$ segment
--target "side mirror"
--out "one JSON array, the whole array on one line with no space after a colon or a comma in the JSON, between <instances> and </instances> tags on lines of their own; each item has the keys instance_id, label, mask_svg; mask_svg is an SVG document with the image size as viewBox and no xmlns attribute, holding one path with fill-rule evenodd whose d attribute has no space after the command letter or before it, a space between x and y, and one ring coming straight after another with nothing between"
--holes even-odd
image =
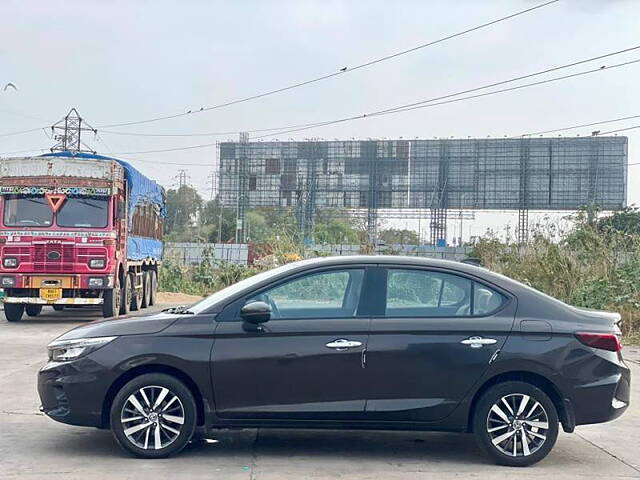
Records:
<instances>
[{"instance_id":1,"label":"side mirror","mask_svg":"<svg viewBox=\"0 0 640 480\"><path fill-rule=\"evenodd\" d=\"M120 220L125 219L126 219L125 203L123 201L119 201L117 202L116 211L116 218Z\"/></svg>"},{"instance_id":2,"label":"side mirror","mask_svg":"<svg viewBox=\"0 0 640 480\"><path fill-rule=\"evenodd\" d=\"M243 306L240 313L241 318L245 321L256 325L262 323L269 321L271 314L271 307L267 303L260 301L255 301L247 304Z\"/></svg>"}]
</instances>

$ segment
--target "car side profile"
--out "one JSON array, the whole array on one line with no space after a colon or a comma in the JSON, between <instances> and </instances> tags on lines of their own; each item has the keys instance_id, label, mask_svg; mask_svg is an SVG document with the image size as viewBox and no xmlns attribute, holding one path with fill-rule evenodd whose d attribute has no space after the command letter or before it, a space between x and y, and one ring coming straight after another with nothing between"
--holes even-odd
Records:
<instances>
[{"instance_id":1,"label":"car side profile","mask_svg":"<svg viewBox=\"0 0 640 480\"><path fill-rule=\"evenodd\" d=\"M630 372L621 355L619 314L577 309L501 275L476 266L447 261L391 256L352 256L303 260L255 275L218 292L187 309L178 308L152 316L98 321L67 332L49 345L49 362L39 371L38 388L44 413L63 423L111 429L118 443L128 452L146 458L166 457L183 449L199 427L208 431L224 428L323 428L473 432L484 450L498 463L522 467L541 460L551 451L561 427L571 433L576 426L613 420L629 407Z\"/></svg>"}]
</instances>

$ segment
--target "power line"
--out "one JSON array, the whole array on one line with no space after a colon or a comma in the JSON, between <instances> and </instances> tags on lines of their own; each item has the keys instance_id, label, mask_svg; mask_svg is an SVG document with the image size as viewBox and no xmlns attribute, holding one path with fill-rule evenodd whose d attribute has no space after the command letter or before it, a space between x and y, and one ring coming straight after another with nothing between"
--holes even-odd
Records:
<instances>
[{"instance_id":1,"label":"power line","mask_svg":"<svg viewBox=\"0 0 640 480\"><path fill-rule=\"evenodd\" d=\"M464 30L414 47L359 64L351 68L345 67L335 72L283 87L242 98L177 114L163 116L142 120L112 124L100 125L97 128L105 128L142 124L171 119L213 110L249 101L261 98L304 86L358 70L414 52L452 39L496 24L533 11L558 2L560 0L551 0L534 6Z\"/></svg>"},{"instance_id":2,"label":"power line","mask_svg":"<svg viewBox=\"0 0 640 480\"><path fill-rule=\"evenodd\" d=\"M338 119L285 127L280 132L275 128L269 128L248 131L252 132L269 131L270 133L253 138L260 139L288 133L292 133L310 129L374 116L383 115L440 105L481 97L543 84L627 65L636 61L600 67L586 71L568 75L494 91L453 99L452 98L468 93L475 92L489 88L510 83L583 64L640 49L640 45L628 48L549 68L543 70L472 88L456 92L373 112ZM125 154L135 154L158 153L203 148L215 146L215 143L206 143L191 146L133 152L121 152ZM225 134L236 133L240 132L225 132ZM447 100L438 102L440 100Z\"/></svg>"},{"instance_id":3,"label":"power line","mask_svg":"<svg viewBox=\"0 0 640 480\"><path fill-rule=\"evenodd\" d=\"M521 89L585 75L615 68L626 66L640 62L640 58L635 60L616 64L606 67L602 67L581 72L516 86L493 91L469 96L451 99L439 102L422 104L413 107L403 108L389 109L361 115L325 122L324 125L335 124L358 119L362 119L370 117L397 113L436 106L463 101ZM254 137L254 140L277 135L281 135L309 129L315 126L284 131L276 132L271 134Z\"/></svg>"},{"instance_id":4,"label":"power line","mask_svg":"<svg viewBox=\"0 0 640 480\"><path fill-rule=\"evenodd\" d=\"M640 115L635 115L633 116L621 117L619 118L608 120L590 123L577 125L555 129L534 132L523 134L517 136L527 136L540 135L544 134L576 129L610 123L627 120L631 119L640 118ZM599 133L598 135L602 135L604 133ZM604 132L609 133L611 132Z\"/></svg>"},{"instance_id":5,"label":"power line","mask_svg":"<svg viewBox=\"0 0 640 480\"><path fill-rule=\"evenodd\" d=\"M617 129L615 130L611 130L606 132L602 132L598 134L599 136L618 132L630 130L640 128L640 125L636 125L630 127Z\"/></svg>"},{"instance_id":6,"label":"power line","mask_svg":"<svg viewBox=\"0 0 640 480\"><path fill-rule=\"evenodd\" d=\"M44 129L49 128L49 126L44 126L46 127L40 127L24 130L11 132L0 134L0 137L4 137L23 134L38 131Z\"/></svg>"}]
</instances>

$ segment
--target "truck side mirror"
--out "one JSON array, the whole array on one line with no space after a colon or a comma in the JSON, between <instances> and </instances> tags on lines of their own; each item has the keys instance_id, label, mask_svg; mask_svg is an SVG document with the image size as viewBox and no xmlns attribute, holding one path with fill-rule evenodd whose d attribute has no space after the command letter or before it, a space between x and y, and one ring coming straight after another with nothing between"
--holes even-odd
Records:
<instances>
[{"instance_id":1,"label":"truck side mirror","mask_svg":"<svg viewBox=\"0 0 640 480\"><path fill-rule=\"evenodd\" d=\"M119 221L126 218L125 203L122 201L118 200L116 208L116 217Z\"/></svg>"}]
</instances>

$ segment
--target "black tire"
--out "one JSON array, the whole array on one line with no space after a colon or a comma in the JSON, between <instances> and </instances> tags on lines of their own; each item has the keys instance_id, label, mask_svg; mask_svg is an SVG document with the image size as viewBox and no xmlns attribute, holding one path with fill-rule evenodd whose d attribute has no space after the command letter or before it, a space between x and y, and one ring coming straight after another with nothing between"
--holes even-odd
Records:
<instances>
[{"instance_id":1,"label":"black tire","mask_svg":"<svg viewBox=\"0 0 640 480\"><path fill-rule=\"evenodd\" d=\"M150 290L149 305L151 306L155 305L157 297L158 283L158 278L156 270L149 270L150 286Z\"/></svg>"},{"instance_id":2,"label":"black tire","mask_svg":"<svg viewBox=\"0 0 640 480\"><path fill-rule=\"evenodd\" d=\"M129 275L129 280L131 288L131 300L130 311L138 311L141 307L143 296L143 288L135 288L136 282L136 274L132 272Z\"/></svg>"},{"instance_id":3,"label":"black tire","mask_svg":"<svg viewBox=\"0 0 640 480\"><path fill-rule=\"evenodd\" d=\"M559 422L556 407L547 394L532 384L516 381L509 381L493 386L483 394L476 405L473 420L473 430L481 448L499 464L509 466L523 467L531 465L546 457L556 442L559 430ZM548 428L532 426L527 421L542 425L546 424ZM499 438L508 434L512 434L501 442L494 444ZM528 397L525 407L520 407L525 397ZM501 413L491 409L498 406ZM516 457L511 453L515 447ZM492 433L488 429L496 429Z\"/></svg>"},{"instance_id":4,"label":"black tire","mask_svg":"<svg viewBox=\"0 0 640 480\"><path fill-rule=\"evenodd\" d=\"M120 289L121 295L119 313L120 311L120 315L127 315L129 312L131 300L131 290L129 278L129 275L125 274L123 277L123 284Z\"/></svg>"},{"instance_id":5,"label":"black tire","mask_svg":"<svg viewBox=\"0 0 640 480\"><path fill-rule=\"evenodd\" d=\"M51 307L53 307L54 311L63 311L65 306L61 304L55 304Z\"/></svg>"},{"instance_id":6,"label":"black tire","mask_svg":"<svg viewBox=\"0 0 640 480\"><path fill-rule=\"evenodd\" d=\"M142 375L131 380L116 394L110 410L111 429L116 440L123 449L136 456L144 458L163 458L177 453L185 447L192 437L195 431L197 418L195 401L191 392L181 381L169 375L156 373ZM154 392L159 393L163 388L169 391L155 410L156 423L151 423L154 418L150 416L149 406L138 392L144 388L152 408L159 395L154 396ZM129 398L134 394L145 409L144 418L128 422L123 426L123 417L127 418L135 415L139 412L131 409L133 404L129 402ZM172 418L181 417L183 422L181 425L163 416L165 411L172 413ZM158 435L160 448L156 448L155 439L156 430L160 431ZM140 427L137 431L131 432L132 427ZM129 431L129 435L125 434L125 429ZM167 425L173 430L166 429ZM173 400L174 395L178 400Z\"/></svg>"},{"instance_id":7,"label":"black tire","mask_svg":"<svg viewBox=\"0 0 640 480\"><path fill-rule=\"evenodd\" d=\"M150 278L151 276L149 271L143 271L142 277L143 291L142 301L141 304L141 308L147 308L150 304L151 287L151 283Z\"/></svg>"},{"instance_id":8,"label":"black tire","mask_svg":"<svg viewBox=\"0 0 640 480\"><path fill-rule=\"evenodd\" d=\"M112 317L116 317L120 314L122 293L119 281L116 276L114 288L103 290L103 302L102 309L103 317L108 318Z\"/></svg>"},{"instance_id":9,"label":"black tire","mask_svg":"<svg viewBox=\"0 0 640 480\"><path fill-rule=\"evenodd\" d=\"M4 311L6 319L10 322L17 322L21 320L25 309L25 304L4 303Z\"/></svg>"},{"instance_id":10,"label":"black tire","mask_svg":"<svg viewBox=\"0 0 640 480\"><path fill-rule=\"evenodd\" d=\"M41 313L42 309L42 305L38 305L34 304L32 305L27 305L25 308L26 314L30 317L35 317L39 315Z\"/></svg>"}]
</instances>

